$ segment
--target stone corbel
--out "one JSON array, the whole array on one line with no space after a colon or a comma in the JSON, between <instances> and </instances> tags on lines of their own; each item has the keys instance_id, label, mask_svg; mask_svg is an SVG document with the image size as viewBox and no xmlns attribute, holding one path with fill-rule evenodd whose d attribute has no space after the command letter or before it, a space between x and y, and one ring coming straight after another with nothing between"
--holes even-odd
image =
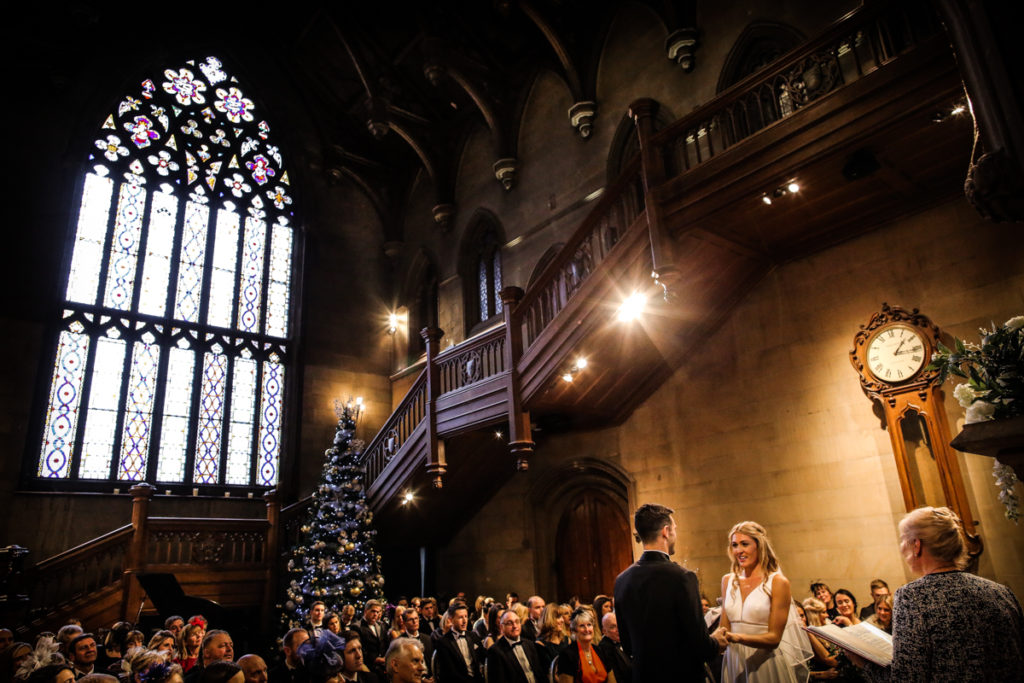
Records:
<instances>
[{"instance_id":1,"label":"stone corbel","mask_svg":"<svg viewBox=\"0 0 1024 683\"><path fill-rule=\"evenodd\" d=\"M697 28L689 27L675 30L666 38L665 47L668 59L675 62L687 73L691 73L695 66L695 54L699 45Z\"/></svg>"},{"instance_id":2,"label":"stone corbel","mask_svg":"<svg viewBox=\"0 0 1024 683\"><path fill-rule=\"evenodd\" d=\"M588 139L592 132L593 121L596 115L597 104L593 101L581 101L576 103L568 109L568 114L571 124L583 139Z\"/></svg>"},{"instance_id":3,"label":"stone corbel","mask_svg":"<svg viewBox=\"0 0 1024 683\"><path fill-rule=\"evenodd\" d=\"M442 232L446 232L450 229L455 211L455 205L448 203L442 203L434 206L432 210L433 219Z\"/></svg>"},{"instance_id":4,"label":"stone corbel","mask_svg":"<svg viewBox=\"0 0 1024 683\"><path fill-rule=\"evenodd\" d=\"M514 158L502 158L495 162L493 167L495 175L506 191L511 190L515 185L519 164L518 160Z\"/></svg>"}]
</instances>

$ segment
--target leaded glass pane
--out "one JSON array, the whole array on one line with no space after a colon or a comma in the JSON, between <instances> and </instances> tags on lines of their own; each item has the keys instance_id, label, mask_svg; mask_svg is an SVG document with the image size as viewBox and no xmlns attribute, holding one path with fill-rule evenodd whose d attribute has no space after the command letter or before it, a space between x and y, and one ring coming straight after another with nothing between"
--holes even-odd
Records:
<instances>
[{"instance_id":1,"label":"leaded glass pane","mask_svg":"<svg viewBox=\"0 0 1024 683\"><path fill-rule=\"evenodd\" d=\"M67 301L88 304L95 304L100 278L100 273L114 182L108 177L101 177L90 172L85 179L74 248L66 295Z\"/></svg>"},{"instance_id":2,"label":"leaded glass pane","mask_svg":"<svg viewBox=\"0 0 1024 683\"><path fill-rule=\"evenodd\" d=\"M493 286L494 306L496 314L501 313L503 309L500 293L502 286L501 256L499 250L495 249L492 260L493 266Z\"/></svg>"},{"instance_id":3,"label":"leaded glass pane","mask_svg":"<svg viewBox=\"0 0 1024 683\"><path fill-rule=\"evenodd\" d=\"M147 458L152 426L152 414L157 385L157 379L160 350L154 343L136 342L133 346L133 350L120 455L117 478L120 480L141 481L145 479Z\"/></svg>"},{"instance_id":4,"label":"leaded glass pane","mask_svg":"<svg viewBox=\"0 0 1024 683\"><path fill-rule=\"evenodd\" d=\"M486 321L490 316L488 291L489 281L487 265L486 261L482 259L479 262L478 284L479 292L479 304L480 310L479 317L479 321Z\"/></svg>"},{"instance_id":5,"label":"leaded glass pane","mask_svg":"<svg viewBox=\"0 0 1024 683\"><path fill-rule=\"evenodd\" d=\"M185 477L185 472L189 417L191 410L195 355L193 350L174 347L169 350L168 366L164 397L161 435L157 467L157 482L183 482Z\"/></svg>"},{"instance_id":6,"label":"leaded glass pane","mask_svg":"<svg viewBox=\"0 0 1024 683\"><path fill-rule=\"evenodd\" d=\"M259 465L257 484L264 486L274 486L278 480L278 466L280 450L280 441L284 368L279 362L264 362L263 367L263 378L260 404L261 408L260 422Z\"/></svg>"},{"instance_id":7,"label":"leaded glass pane","mask_svg":"<svg viewBox=\"0 0 1024 683\"><path fill-rule=\"evenodd\" d=\"M269 273L270 279L267 301L266 333L278 337L285 337L287 333L291 268L292 230L284 225L279 224L274 226L272 235Z\"/></svg>"},{"instance_id":8,"label":"leaded glass pane","mask_svg":"<svg viewBox=\"0 0 1024 683\"><path fill-rule=\"evenodd\" d=\"M197 202L190 201L186 203L185 217L180 255L175 310L175 318L189 322L198 322L202 297L202 286L206 255L207 233L210 211L208 206Z\"/></svg>"},{"instance_id":9,"label":"leaded glass pane","mask_svg":"<svg viewBox=\"0 0 1024 683\"><path fill-rule=\"evenodd\" d=\"M228 329L231 325L231 319L238 245L239 217L234 211L218 210L214 242L213 265L208 302L207 324Z\"/></svg>"},{"instance_id":10,"label":"leaded glass pane","mask_svg":"<svg viewBox=\"0 0 1024 683\"><path fill-rule=\"evenodd\" d=\"M227 369L227 356L217 353L205 353L203 357L203 368L193 482L203 484L217 484L220 468L220 456L225 384Z\"/></svg>"},{"instance_id":11,"label":"leaded glass pane","mask_svg":"<svg viewBox=\"0 0 1024 683\"><path fill-rule=\"evenodd\" d=\"M153 193L139 303L139 312L150 315L163 316L165 312L178 203L178 199L172 194L163 192Z\"/></svg>"},{"instance_id":12,"label":"leaded glass pane","mask_svg":"<svg viewBox=\"0 0 1024 683\"><path fill-rule=\"evenodd\" d=\"M249 217L245 219L244 241L242 251L242 260L240 273L237 329L249 332L258 332L260 315L266 230L266 224L261 220Z\"/></svg>"},{"instance_id":13,"label":"leaded glass pane","mask_svg":"<svg viewBox=\"0 0 1024 683\"><path fill-rule=\"evenodd\" d=\"M48 478L66 478L69 473L79 415L79 409L89 344L88 336L80 332L81 325L77 323L76 330L61 332L57 352L43 434L42 450L39 462L38 476Z\"/></svg>"},{"instance_id":14,"label":"leaded glass pane","mask_svg":"<svg viewBox=\"0 0 1024 683\"><path fill-rule=\"evenodd\" d=\"M104 303L107 307L123 311L130 310L133 296L146 195L146 189L135 180L121 183L113 239L110 248L110 259L108 267Z\"/></svg>"},{"instance_id":15,"label":"leaded glass pane","mask_svg":"<svg viewBox=\"0 0 1024 683\"><path fill-rule=\"evenodd\" d=\"M229 484L244 485L249 484L252 461L252 444L255 408L257 363L253 360L240 358L235 360L233 370L232 393L227 462L225 481Z\"/></svg>"},{"instance_id":16,"label":"leaded glass pane","mask_svg":"<svg viewBox=\"0 0 1024 683\"><path fill-rule=\"evenodd\" d=\"M106 337L97 339L94 363L91 375L91 386L83 440L81 461L78 476L83 479L107 479L110 475L110 467L116 430L126 348L125 340Z\"/></svg>"}]
</instances>

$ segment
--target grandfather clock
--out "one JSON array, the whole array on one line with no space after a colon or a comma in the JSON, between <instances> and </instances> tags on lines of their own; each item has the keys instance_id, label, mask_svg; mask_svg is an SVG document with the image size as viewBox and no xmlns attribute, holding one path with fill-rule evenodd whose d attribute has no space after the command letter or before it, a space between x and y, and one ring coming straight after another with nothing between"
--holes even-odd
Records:
<instances>
[{"instance_id":1,"label":"grandfather clock","mask_svg":"<svg viewBox=\"0 0 1024 683\"><path fill-rule=\"evenodd\" d=\"M951 507L961 517L968 536L972 541L978 542L956 454L949 444L952 437L944 409L941 387L937 371L927 369L940 337L940 329L916 309L910 311L883 303L880 311L875 313L854 337L854 347L850 354L851 363L858 373L865 393L883 408L907 511L926 505Z\"/></svg>"}]
</instances>

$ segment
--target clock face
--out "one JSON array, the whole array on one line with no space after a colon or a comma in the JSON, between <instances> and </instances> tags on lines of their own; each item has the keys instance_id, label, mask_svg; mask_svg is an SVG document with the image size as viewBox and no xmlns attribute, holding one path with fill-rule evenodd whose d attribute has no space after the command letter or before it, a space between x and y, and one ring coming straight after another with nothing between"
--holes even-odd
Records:
<instances>
[{"instance_id":1,"label":"clock face","mask_svg":"<svg viewBox=\"0 0 1024 683\"><path fill-rule=\"evenodd\" d=\"M871 374L880 381L894 384L910 380L926 363L926 344L920 333L914 328L904 325L892 325L884 328L870 339L867 347L866 364Z\"/></svg>"}]
</instances>

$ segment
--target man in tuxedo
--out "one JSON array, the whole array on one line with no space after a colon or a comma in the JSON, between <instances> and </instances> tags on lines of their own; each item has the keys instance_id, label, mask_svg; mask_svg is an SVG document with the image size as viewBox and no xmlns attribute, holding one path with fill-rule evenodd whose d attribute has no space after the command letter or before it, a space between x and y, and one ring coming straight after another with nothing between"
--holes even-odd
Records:
<instances>
[{"instance_id":1,"label":"man in tuxedo","mask_svg":"<svg viewBox=\"0 0 1024 683\"><path fill-rule=\"evenodd\" d=\"M595 647L603 663L614 672L617 683L632 683L632 663L629 657L624 651L621 644L617 623L617 617L615 612L608 612L602 619L602 632L604 636L600 642Z\"/></svg>"},{"instance_id":2,"label":"man in tuxedo","mask_svg":"<svg viewBox=\"0 0 1024 683\"><path fill-rule=\"evenodd\" d=\"M401 619L404 630L401 636L417 640L420 644L423 652L425 662L428 668L428 675L432 675L429 669L434 647L432 639L429 635L424 633L420 628L421 621L418 612L415 608L409 607L402 614Z\"/></svg>"},{"instance_id":3,"label":"man in tuxedo","mask_svg":"<svg viewBox=\"0 0 1024 683\"><path fill-rule=\"evenodd\" d=\"M303 628L293 628L286 633L282 640L282 649L284 656L284 662L276 666L268 672L269 683L300 683L305 680L305 672L302 668L302 663L298 655L299 647L309 640L309 633Z\"/></svg>"},{"instance_id":4,"label":"man in tuxedo","mask_svg":"<svg viewBox=\"0 0 1024 683\"><path fill-rule=\"evenodd\" d=\"M376 675L365 670L362 647L359 634L354 631L347 631L342 636L345 642L343 654L343 669L340 673L343 683L377 683L378 679Z\"/></svg>"},{"instance_id":5,"label":"man in tuxedo","mask_svg":"<svg viewBox=\"0 0 1024 683\"><path fill-rule=\"evenodd\" d=\"M237 663L241 668L245 678L245 683L268 683L268 669L266 663L259 655L253 654L246 654L239 658Z\"/></svg>"},{"instance_id":6,"label":"man in tuxedo","mask_svg":"<svg viewBox=\"0 0 1024 683\"><path fill-rule=\"evenodd\" d=\"M316 601L311 605L308 617L307 629L311 637L314 641L318 638L323 630L323 621L326 611L326 606L324 602L320 601Z\"/></svg>"},{"instance_id":7,"label":"man in tuxedo","mask_svg":"<svg viewBox=\"0 0 1024 683\"><path fill-rule=\"evenodd\" d=\"M400 637L392 641L386 653L386 664L387 674L390 678L391 683L422 683L426 674L426 667L423 653L419 646L419 642L410 638Z\"/></svg>"},{"instance_id":8,"label":"man in tuxedo","mask_svg":"<svg viewBox=\"0 0 1024 683\"><path fill-rule=\"evenodd\" d=\"M420 632L429 638L435 630L439 629L441 625L441 620L437 613L437 601L431 597L427 597L422 599L419 611L420 622L419 626Z\"/></svg>"},{"instance_id":9,"label":"man in tuxedo","mask_svg":"<svg viewBox=\"0 0 1024 683\"><path fill-rule=\"evenodd\" d=\"M522 624L522 637L531 641L537 641L542 624L542 617L545 606L545 600L539 596L534 595L528 598L526 605L528 609L528 620Z\"/></svg>"},{"instance_id":10,"label":"man in tuxedo","mask_svg":"<svg viewBox=\"0 0 1024 683\"><path fill-rule=\"evenodd\" d=\"M467 630L469 623L468 607L464 604L456 602L449 607L445 617L451 620L451 629L438 640L436 645L437 659L435 675L446 683L467 683L483 680L480 671L481 644L475 633Z\"/></svg>"},{"instance_id":11,"label":"man in tuxedo","mask_svg":"<svg viewBox=\"0 0 1024 683\"><path fill-rule=\"evenodd\" d=\"M383 672L385 664L384 656L389 642L388 632L380 622L383 611L383 604L374 598L366 602L363 616L356 629L359 633L365 660L371 670L377 672Z\"/></svg>"},{"instance_id":12,"label":"man in tuxedo","mask_svg":"<svg viewBox=\"0 0 1024 683\"><path fill-rule=\"evenodd\" d=\"M521 638L521 626L519 618L512 609L502 615L500 623L502 634L486 653L486 660L488 676L488 683L543 683L548 677L538 653L536 645L532 642Z\"/></svg>"},{"instance_id":13,"label":"man in tuxedo","mask_svg":"<svg viewBox=\"0 0 1024 683\"><path fill-rule=\"evenodd\" d=\"M710 661L727 646L723 628L708 634L703 618L697 576L669 559L675 550L676 524L672 516L673 510L661 505L646 504L637 509L634 519L637 540L642 543L644 552L636 562L620 574L615 581L614 594L619 633L624 650L633 659L633 679L647 683L704 682L704 663Z\"/></svg>"}]
</instances>

